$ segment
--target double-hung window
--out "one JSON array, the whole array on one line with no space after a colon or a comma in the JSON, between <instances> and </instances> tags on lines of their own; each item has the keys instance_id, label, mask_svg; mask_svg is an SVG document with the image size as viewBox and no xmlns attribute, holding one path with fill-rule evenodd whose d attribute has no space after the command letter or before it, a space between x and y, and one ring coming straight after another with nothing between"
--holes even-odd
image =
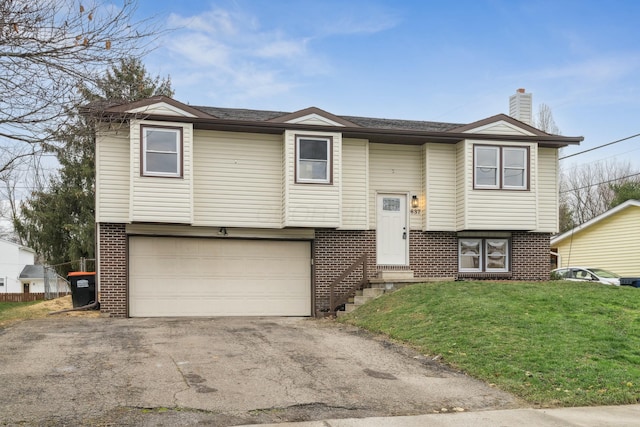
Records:
<instances>
[{"instance_id":1,"label":"double-hung window","mask_svg":"<svg viewBox=\"0 0 640 427\"><path fill-rule=\"evenodd\" d=\"M460 238L458 243L459 272L509 272L509 239L495 238Z\"/></svg>"},{"instance_id":2,"label":"double-hung window","mask_svg":"<svg viewBox=\"0 0 640 427\"><path fill-rule=\"evenodd\" d=\"M301 183L313 183L330 184L332 180L332 161L331 157L332 153L332 139L327 137L296 136L296 182Z\"/></svg>"},{"instance_id":3,"label":"double-hung window","mask_svg":"<svg viewBox=\"0 0 640 427\"><path fill-rule=\"evenodd\" d=\"M527 147L493 146L476 145L474 148L474 188L479 189L503 189L524 190L528 189L528 175L529 151Z\"/></svg>"},{"instance_id":4,"label":"double-hung window","mask_svg":"<svg viewBox=\"0 0 640 427\"><path fill-rule=\"evenodd\" d=\"M527 186L527 157L528 151L526 148L514 147L502 147L502 184L503 188L514 189L525 189Z\"/></svg>"},{"instance_id":5,"label":"double-hung window","mask_svg":"<svg viewBox=\"0 0 640 427\"><path fill-rule=\"evenodd\" d=\"M142 138L141 146L142 166L142 175L147 176L174 177L182 177L182 128L171 128L144 126L141 128Z\"/></svg>"}]
</instances>

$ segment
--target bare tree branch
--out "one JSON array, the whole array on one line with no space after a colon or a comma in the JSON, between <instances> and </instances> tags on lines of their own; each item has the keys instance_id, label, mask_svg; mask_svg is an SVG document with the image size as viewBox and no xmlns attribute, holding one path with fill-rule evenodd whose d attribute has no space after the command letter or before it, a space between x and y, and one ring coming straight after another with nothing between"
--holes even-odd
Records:
<instances>
[{"instance_id":1,"label":"bare tree branch","mask_svg":"<svg viewBox=\"0 0 640 427\"><path fill-rule=\"evenodd\" d=\"M77 91L79 86L92 86L103 71L124 57L140 57L150 49L159 32L150 20L135 22L131 20L137 8L137 0L123 0L120 8L106 3L89 7L78 0L0 0L0 121L1 137L28 143L39 143L47 138L48 130L60 128L69 109L73 109L79 97Z\"/></svg>"},{"instance_id":2,"label":"bare tree branch","mask_svg":"<svg viewBox=\"0 0 640 427\"><path fill-rule=\"evenodd\" d=\"M561 178L560 196L562 201L566 204L571 214L572 226L580 225L609 210L616 195L615 188L611 183L621 184L637 181L639 173L631 167L631 163L627 162L598 162L580 167L573 168L569 171L563 171Z\"/></svg>"}]
</instances>

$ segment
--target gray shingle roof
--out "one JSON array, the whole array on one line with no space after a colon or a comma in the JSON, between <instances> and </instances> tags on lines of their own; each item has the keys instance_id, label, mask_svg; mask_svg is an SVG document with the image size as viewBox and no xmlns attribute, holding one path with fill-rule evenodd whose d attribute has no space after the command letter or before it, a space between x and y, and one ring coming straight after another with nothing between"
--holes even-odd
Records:
<instances>
[{"instance_id":1,"label":"gray shingle roof","mask_svg":"<svg viewBox=\"0 0 640 427\"><path fill-rule=\"evenodd\" d=\"M375 118L352 116L336 116L366 128L377 129L387 129L429 131L440 131L442 132L459 127L465 124L423 121ZM289 112L258 110L227 108L199 106L193 106L197 109L221 119L259 122L271 120L289 114Z\"/></svg>"},{"instance_id":2,"label":"gray shingle roof","mask_svg":"<svg viewBox=\"0 0 640 427\"><path fill-rule=\"evenodd\" d=\"M44 279L44 269L43 265L26 265L20 274L19 279L28 279L35 278Z\"/></svg>"}]
</instances>

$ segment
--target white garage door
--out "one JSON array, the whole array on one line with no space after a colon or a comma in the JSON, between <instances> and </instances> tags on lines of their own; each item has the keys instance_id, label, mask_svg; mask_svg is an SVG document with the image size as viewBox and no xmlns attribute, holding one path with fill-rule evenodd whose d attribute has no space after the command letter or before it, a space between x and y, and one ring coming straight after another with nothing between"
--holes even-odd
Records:
<instances>
[{"instance_id":1,"label":"white garage door","mask_svg":"<svg viewBox=\"0 0 640 427\"><path fill-rule=\"evenodd\" d=\"M311 312L311 284L310 243L297 241L243 240L162 237L132 236L129 240L129 315L133 317L177 316L309 316Z\"/></svg>"}]
</instances>

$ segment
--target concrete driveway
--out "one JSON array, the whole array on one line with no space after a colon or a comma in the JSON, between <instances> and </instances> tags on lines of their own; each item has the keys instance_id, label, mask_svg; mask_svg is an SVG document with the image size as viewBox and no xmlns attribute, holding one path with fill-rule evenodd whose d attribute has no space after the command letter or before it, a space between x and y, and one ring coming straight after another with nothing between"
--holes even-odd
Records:
<instances>
[{"instance_id":1,"label":"concrete driveway","mask_svg":"<svg viewBox=\"0 0 640 427\"><path fill-rule=\"evenodd\" d=\"M0 330L0 425L198 425L221 426L344 418L378 417L433 413L443 409L473 411L489 409L517 408L522 405L514 397L465 376L413 351L356 329L324 320L296 318L120 319L98 318L51 318L24 322Z\"/></svg>"}]
</instances>

